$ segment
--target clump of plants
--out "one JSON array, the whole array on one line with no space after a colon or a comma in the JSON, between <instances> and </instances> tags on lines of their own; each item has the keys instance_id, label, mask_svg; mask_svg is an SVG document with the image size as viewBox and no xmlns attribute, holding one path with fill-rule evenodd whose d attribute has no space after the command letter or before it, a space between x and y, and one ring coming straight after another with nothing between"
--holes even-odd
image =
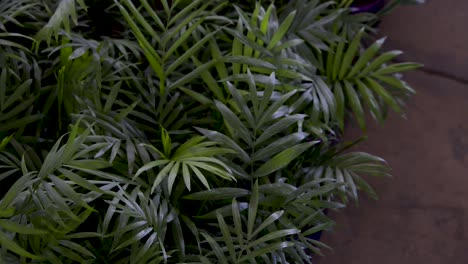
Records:
<instances>
[{"instance_id":1,"label":"clump of plants","mask_svg":"<svg viewBox=\"0 0 468 264\"><path fill-rule=\"evenodd\" d=\"M6 0L0 2L0 176L2 190L0 204L0 258L6 263L312 263L312 256L325 247L314 235L333 226L333 221L324 213L328 209L338 209L357 199L359 190L376 197L363 176L388 176L389 170L384 160L367 153L346 151L353 143L343 142L342 135L348 122L356 122L365 132L367 112L382 123L389 109L400 113L405 99L414 92L401 78L401 72L418 68L416 63L391 63L400 51L380 52L385 39L373 40L371 24L377 19L373 14L351 14L348 0L341 3L312 0L299 0L271 2L185 1L116 0L112 1L73 0Z\"/></svg>"}]
</instances>

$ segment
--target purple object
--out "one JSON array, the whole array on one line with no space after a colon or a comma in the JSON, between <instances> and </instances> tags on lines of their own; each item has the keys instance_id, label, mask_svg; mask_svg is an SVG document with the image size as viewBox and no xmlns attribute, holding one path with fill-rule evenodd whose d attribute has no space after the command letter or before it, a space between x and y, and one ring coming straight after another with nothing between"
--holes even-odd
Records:
<instances>
[{"instance_id":1,"label":"purple object","mask_svg":"<svg viewBox=\"0 0 468 264\"><path fill-rule=\"evenodd\" d=\"M384 6L385 4L385 0L356 0L351 6L351 12L354 13L376 13L381 10Z\"/></svg>"}]
</instances>

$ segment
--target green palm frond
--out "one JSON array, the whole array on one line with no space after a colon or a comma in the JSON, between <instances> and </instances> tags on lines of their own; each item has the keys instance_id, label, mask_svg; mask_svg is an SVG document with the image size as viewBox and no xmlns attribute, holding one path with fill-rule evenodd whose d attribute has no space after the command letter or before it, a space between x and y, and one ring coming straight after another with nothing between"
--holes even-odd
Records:
<instances>
[{"instance_id":1,"label":"green palm frond","mask_svg":"<svg viewBox=\"0 0 468 264\"><path fill-rule=\"evenodd\" d=\"M275 212L261 220L258 218L263 218L258 210L259 198L258 184L256 183L253 188L249 206L247 219L242 217L236 200L233 198L232 207L232 221L233 225L228 226L223 216L217 212L218 226L222 234L222 239L212 237L210 234L204 232L200 234L205 238L205 243L209 244L213 252L204 256L208 259L212 257L216 259L215 263L240 263L250 261L254 261L261 259L268 259L268 255L275 254L275 252L294 245L292 242L283 242L285 237L290 237L300 232L299 230L293 228L287 229L277 229L274 224L284 213L281 211Z\"/></svg>"},{"instance_id":2,"label":"green palm frond","mask_svg":"<svg viewBox=\"0 0 468 264\"><path fill-rule=\"evenodd\" d=\"M75 231L89 217L93 210L87 203L93 199L86 199L86 195L77 193L73 185L53 175L49 176L46 181L39 181L35 171L25 175L16 182L2 200L2 208L17 208L9 219L9 225L3 226L10 236L15 237L18 244L4 241L6 237L2 234L2 247L20 256L35 259L59 260L57 263L63 263L64 256L71 260L82 262L94 258L93 254L85 248L79 245L74 238L96 237L100 235L92 232L83 233ZM33 252L28 253L29 249Z\"/></svg>"},{"instance_id":3,"label":"green palm frond","mask_svg":"<svg viewBox=\"0 0 468 264\"><path fill-rule=\"evenodd\" d=\"M284 250L282 259L293 259L298 263L310 263L310 257L305 251L313 252L314 254L321 255L321 249L327 246L309 236L321 231L328 230L333 226L333 222L325 215L324 209L334 209L343 208L345 205L334 201L329 197L343 184L335 182L333 179L321 179L319 180L312 180L297 187L280 181L273 183L259 186L260 193L265 197L261 200L260 205L267 208L271 207L275 210L283 210L284 214L280 221L280 225L284 227L294 227L301 231L292 241L296 246Z\"/></svg>"},{"instance_id":4,"label":"green palm frond","mask_svg":"<svg viewBox=\"0 0 468 264\"><path fill-rule=\"evenodd\" d=\"M353 152L344 154L335 155L328 161L318 166L307 168L305 173L307 179L321 179L319 178L332 179L344 185L339 188L351 197L356 200L358 199L358 189L363 191L373 198L377 198L376 194L372 187L363 180L362 176L369 176L386 177L390 176L389 172L389 168L386 162L382 158L362 152Z\"/></svg>"},{"instance_id":5,"label":"green palm frond","mask_svg":"<svg viewBox=\"0 0 468 264\"><path fill-rule=\"evenodd\" d=\"M86 10L86 6L84 0L60 0L54 10L50 10L55 7L44 2L44 7L49 13L49 20L37 34L36 38L39 42L44 41L50 43L53 37L57 39L60 31L63 30L70 34L72 26L79 24L78 23L78 9L81 8ZM75 4L78 3L78 6Z\"/></svg>"},{"instance_id":6,"label":"green palm frond","mask_svg":"<svg viewBox=\"0 0 468 264\"><path fill-rule=\"evenodd\" d=\"M317 141L303 142L309 134L302 131L302 124L307 116L299 114L288 115L288 109L285 103L295 94L294 90L288 93L282 94L275 92L275 74L269 75L269 83L262 92L257 91L257 86L252 74L247 73L249 91L239 90L228 82L228 86L233 98L232 103L238 111L233 111L226 105L216 101L215 105L222 115L229 134L222 134L217 131L198 129L208 138L234 150L234 155L246 162L243 167L235 171L239 177L245 178L245 173L237 173L244 170L252 171L249 177L260 177L267 176L283 168L309 148L318 143ZM255 162L263 162L263 166L255 167Z\"/></svg>"},{"instance_id":7,"label":"green palm frond","mask_svg":"<svg viewBox=\"0 0 468 264\"><path fill-rule=\"evenodd\" d=\"M360 54L359 53L361 39L364 32L362 29L348 45L343 42L333 47L334 52L328 53L326 65L324 74L326 75L333 89L337 105L337 116L340 128L344 129L344 115L346 108L350 108L354 114L361 128L365 130L365 122L364 107L367 107L375 118L381 122L384 118L385 110L387 106L391 107L395 112L401 112L401 104L398 99L398 95L405 95L414 93L414 90L409 87L406 83L398 78L395 74L418 68L421 65L413 63L386 64L401 53L398 51L390 51L379 55L378 53L384 41L384 38L377 41Z\"/></svg>"},{"instance_id":8,"label":"green palm frond","mask_svg":"<svg viewBox=\"0 0 468 264\"><path fill-rule=\"evenodd\" d=\"M154 258L150 255L155 253L160 254L164 251L164 243L167 232L168 225L174 218L175 211L170 208L166 200L162 199L159 195L150 198L148 194L143 192L136 188L131 193L127 193L124 189L119 190L116 195L107 211L103 224L103 233L111 232L112 241L111 254L117 254L129 246L135 245L142 249L140 252L136 251L137 255L132 257L135 259ZM155 252L149 251L151 247L160 248ZM111 227L112 219L117 217L115 224Z\"/></svg>"},{"instance_id":9,"label":"green palm frond","mask_svg":"<svg viewBox=\"0 0 468 264\"><path fill-rule=\"evenodd\" d=\"M38 2L29 0L20 0L16 1L3 1L0 4L0 30L7 32L8 24L13 24L17 26L24 26L20 18L25 15L27 16L34 17L34 13L30 11L32 7L36 7L40 4Z\"/></svg>"},{"instance_id":10,"label":"green palm frond","mask_svg":"<svg viewBox=\"0 0 468 264\"><path fill-rule=\"evenodd\" d=\"M160 155L158 160L147 163L138 170L134 178L138 177L142 173L156 167L160 167L159 171L152 185L151 192L155 191L162 181L167 182L167 189L170 195L173 189L173 186L178 176L182 175L185 186L189 191L191 188L191 183L193 176L196 176L206 189L211 189L207 179L207 173L220 177L227 180L234 180L231 170L225 163L215 157L215 156L234 152L225 148L215 147L216 143L208 141L202 142L206 139L200 136L192 138L177 148L173 149L169 136L163 128L162 149L151 145L145 145Z\"/></svg>"},{"instance_id":11,"label":"green palm frond","mask_svg":"<svg viewBox=\"0 0 468 264\"><path fill-rule=\"evenodd\" d=\"M247 73L247 67L253 72L268 75L275 72L276 76L289 79L303 79L305 78L298 69L310 66L305 64L292 52L293 48L303 43L303 41L297 38L286 38L288 32L292 24L296 17L296 11L291 11L283 21L278 21L275 7L272 5L266 10L258 5L255 13L250 17L237 7L236 10L239 14L239 18L236 29L226 28L228 34L235 38L232 43L232 55L225 58L226 62L232 63L232 75L235 77Z\"/></svg>"},{"instance_id":12,"label":"green palm frond","mask_svg":"<svg viewBox=\"0 0 468 264\"><path fill-rule=\"evenodd\" d=\"M297 10L297 18L292 24L290 32L298 36L306 42L308 46L320 52L322 50L328 50L330 44L342 40L330 29L340 18L345 10L341 8L337 9L331 7L336 3L332 1L311 1L298 0L294 1L291 1L285 10L286 12L290 10ZM312 57L312 62L316 60L316 59Z\"/></svg>"},{"instance_id":13,"label":"green palm frond","mask_svg":"<svg viewBox=\"0 0 468 264\"><path fill-rule=\"evenodd\" d=\"M209 33L194 43L192 48L185 44L198 29L202 24L206 16L205 10L210 3L204 4L200 1L196 1L180 10L175 16L171 12L165 25L160 17L152 8L147 1L142 1L142 6L149 14L150 20L145 19L137 8L128 0L115 1L125 19L129 24L143 51L147 60L159 79L159 93L164 96L166 93L166 88L170 91L183 86L186 83L196 78L214 64L214 61L209 61L199 66L191 72L183 76L173 76L178 78L174 80L171 76L178 69L186 67L186 64L192 64L191 59L210 39L214 33ZM151 25L153 24L165 33L159 34ZM150 44L154 42L158 44L156 49Z\"/></svg>"},{"instance_id":14,"label":"green palm frond","mask_svg":"<svg viewBox=\"0 0 468 264\"><path fill-rule=\"evenodd\" d=\"M37 121L41 119L41 115L32 113L33 104L36 99L36 95L31 93L33 80L29 79L21 83L15 84L14 77L9 74L7 69L4 68L0 74L0 133L6 133L10 132L14 129L19 129L24 130L24 127L29 124Z\"/></svg>"}]
</instances>

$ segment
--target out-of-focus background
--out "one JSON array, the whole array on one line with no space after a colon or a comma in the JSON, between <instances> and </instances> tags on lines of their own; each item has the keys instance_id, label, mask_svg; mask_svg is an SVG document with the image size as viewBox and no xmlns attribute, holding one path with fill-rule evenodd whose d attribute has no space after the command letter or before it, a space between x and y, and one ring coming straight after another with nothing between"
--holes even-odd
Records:
<instances>
[{"instance_id":1,"label":"out-of-focus background","mask_svg":"<svg viewBox=\"0 0 468 264\"><path fill-rule=\"evenodd\" d=\"M400 7L383 19L379 27L381 35L388 36L385 46L389 49L399 49L405 52L401 59L424 63L423 69L406 74L405 79L418 92L407 105L406 119L393 114L383 126L373 123L368 132L368 140L356 149L379 155L387 160L393 169L391 179L369 179L380 197L379 201L373 201L362 195L359 204L331 214L338 224L332 232L323 234L322 241L332 247L332 251L325 250L325 257L320 260L320 264L414 264L418 263L433 264L468 264L468 0L429 0L425 5L407 6ZM345 137L352 138L359 133L351 131Z\"/></svg>"}]
</instances>

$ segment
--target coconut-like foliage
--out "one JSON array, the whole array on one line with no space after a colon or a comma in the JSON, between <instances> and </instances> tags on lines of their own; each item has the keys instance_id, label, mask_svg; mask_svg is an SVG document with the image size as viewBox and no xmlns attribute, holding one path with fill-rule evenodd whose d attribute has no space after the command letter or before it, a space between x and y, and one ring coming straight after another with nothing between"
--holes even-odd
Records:
<instances>
[{"instance_id":1,"label":"coconut-like foliage","mask_svg":"<svg viewBox=\"0 0 468 264\"><path fill-rule=\"evenodd\" d=\"M383 159L367 153L350 151L342 136L347 124L355 121L365 131L367 114L382 122L390 108L400 114L405 99L414 92L401 78L401 73L420 66L413 63L392 63L399 51L380 52L385 39L373 40L373 24L377 17L370 14L352 14L349 7L352 1L335 2L312 0L265 2L191 1L107 0L5 0L0 2L0 179L0 259L6 263L311 263L326 245L317 240L315 235L334 226L326 211L344 207L349 201L358 200L359 190L376 197L364 176L389 176L389 168Z\"/></svg>"}]
</instances>

